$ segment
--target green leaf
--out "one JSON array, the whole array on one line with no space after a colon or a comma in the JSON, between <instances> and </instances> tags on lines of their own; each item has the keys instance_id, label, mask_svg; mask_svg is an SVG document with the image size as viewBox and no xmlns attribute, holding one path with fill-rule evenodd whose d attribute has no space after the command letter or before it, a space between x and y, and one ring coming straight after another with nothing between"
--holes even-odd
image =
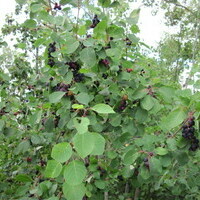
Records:
<instances>
[{"instance_id":1,"label":"green leaf","mask_svg":"<svg viewBox=\"0 0 200 200\"><path fill-rule=\"evenodd\" d=\"M182 123L185 119L187 115L186 114L181 108L175 110L171 112L170 112L168 116L163 118L161 121L160 126L164 131L168 131L174 128Z\"/></svg>"},{"instance_id":2,"label":"green leaf","mask_svg":"<svg viewBox=\"0 0 200 200\"><path fill-rule=\"evenodd\" d=\"M76 51L76 50L79 46L79 41L78 41L72 37L68 37L65 42L66 46L62 47L61 50L62 53L71 54Z\"/></svg>"},{"instance_id":3,"label":"green leaf","mask_svg":"<svg viewBox=\"0 0 200 200\"><path fill-rule=\"evenodd\" d=\"M16 47L23 49L27 48L26 47L26 43L20 43L16 45L18 46Z\"/></svg>"},{"instance_id":4,"label":"green leaf","mask_svg":"<svg viewBox=\"0 0 200 200\"><path fill-rule=\"evenodd\" d=\"M32 178L29 176L25 174L20 174L15 177L15 178L17 181L24 182L32 182Z\"/></svg>"},{"instance_id":5,"label":"green leaf","mask_svg":"<svg viewBox=\"0 0 200 200\"><path fill-rule=\"evenodd\" d=\"M110 124L114 127L120 126L122 118L121 115L117 114L113 114L111 117L111 119Z\"/></svg>"},{"instance_id":6,"label":"green leaf","mask_svg":"<svg viewBox=\"0 0 200 200\"><path fill-rule=\"evenodd\" d=\"M74 109L83 109L85 107L83 105L77 104L73 104L72 107Z\"/></svg>"},{"instance_id":7,"label":"green leaf","mask_svg":"<svg viewBox=\"0 0 200 200\"><path fill-rule=\"evenodd\" d=\"M93 67L96 63L96 55L94 49L89 47L90 48L84 48L80 53L80 58L83 63L89 67Z\"/></svg>"},{"instance_id":8,"label":"green leaf","mask_svg":"<svg viewBox=\"0 0 200 200\"><path fill-rule=\"evenodd\" d=\"M89 119L86 117L81 117L83 118L79 117L76 117L78 118L74 118L73 123L74 121L74 125L77 130L78 133L81 134L82 134L88 131L88 127L90 123Z\"/></svg>"},{"instance_id":9,"label":"green leaf","mask_svg":"<svg viewBox=\"0 0 200 200\"><path fill-rule=\"evenodd\" d=\"M105 8L110 6L111 2L111 0L98 0L98 2L102 7L106 7Z\"/></svg>"},{"instance_id":10,"label":"green leaf","mask_svg":"<svg viewBox=\"0 0 200 200\"><path fill-rule=\"evenodd\" d=\"M130 15L127 19L127 22L131 25L137 24L137 23L139 19L140 9L136 9L132 11Z\"/></svg>"},{"instance_id":11,"label":"green leaf","mask_svg":"<svg viewBox=\"0 0 200 200\"><path fill-rule=\"evenodd\" d=\"M75 160L71 162L65 167L64 173L64 177L69 185L74 185L72 186L78 185L82 183L86 175L87 171L84 165L81 161Z\"/></svg>"},{"instance_id":12,"label":"green leaf","mask_svg":"<svg viewBox=\"0 0 200 200\"><path fill-rule=\"evenodd\" d=\"M4 120L0 120L0 131L2 131L5 125L5 124Z\"/></svg>"},{"instance_id":13,"label":"green leaf","mask_svg":"<svg viewBox=\"0 0 200 200\"><path fill-rule=\"evenodd\" d=\"M62 143L56 144L53 148L52 150L51 157L57 161L62 163L68 161L72 154L72 149L70 145L71 144L66 143L68 142L64 142Z\"/></svg>"},{"instance_id":14,"label":"green leaf","mask_svg":"<svg viewBox=\"0 0 200 200\"><path fill-rule=\"evenodd\" d=\"M32 20L33 19L29 19L27 20L23 23L23 27L24 26L28 28L36 28L37 25L36 21Z\"/></svg>"},{"instance_id":15,"label":"green leaf","mask_svg":"<svg viewBox=\"0 0 200 200\"><path fill-rule=\"evenodd\" d=\"M35 13L36 12L37 12L43 9L41 4L32 4L30 8L31 12Z\"/></svg>"},{"instance_id":16,"label":"green leaf","mask_svg":"<svg viewBox=\"0 0 200 200\"><path fill-rule=\"evenodd\" d=\"M87 93L83 92L81 93L76 96L76 100L80 103L83 104L88 105L88 104L90 101L90 97Z\"/></svg>"},{"instance_id":17,"label":"green leaf","mask_svg":"<svg viewBox=\"0 0 200 200\"><path fill-rule=\"evenodd\" d=\"M154 157L152 157L149 162L150 164L150 171L152 174L156 174L156 176L159 172L159 175L162 171L162 165L159 159L158 159Z\"/></svg>"},{"instance_id":18,"label":"green leaf","mask_svg":"<svg viewBox=\"0 0 200 200\"><path fill-rule=\"evenodd\" d=\"M65 77L65 80L66 84L70 84L72 82L73 78L73 73L70 71L68 71Z\"/></svg>"},{"instance_id":19,"label":"green leaf","mask_svg":"<svg viewBox=\"0 0 200 200\"><path fill-rule=\"evenodd\" d=\"M145 180L147 180L150 176L150 175L149 171L146 167L142 166L139 168L140 172L139 170L139 175Z\"/></svg>"},{"instance_id":20,"label":"green leaf","mask_svg":"<svg viewBox=\"0 0 200 200\"><path fill-rule=\"evenodd\" d=\"M58 161L54 160L49 160L47 163L47 165L44 173L45 177L50 178L55 178L59 176L61 172L62 168L61 162L60 164Z\"/></svg>"},{"instance_id":21,"label":"green leaf","mask_svg":"<svg viewBox=\"0 0 200 200\"><path fill-rule=\"evenodd\" d=\"M109 105L105 104L98 104L94 106L92 108L90 108L98 113L102 114L115 113L114 111Z\"/></svg>"},{"instance_id":22,"label":"green leaf","mask_svg":"<svg viewBox=\"0 0 200 200\"><path fill-rule=\"evenodd\" d=\"M130 165L134 163L139 156L139 153L137 152L134 151L136 150L131 150L127 152L124 157L123 161L125 165Z\"/></svg>"},{"instance_id":23,"label":"green leaf","mask_svg":"<svg viewBox=\"0 0 200 200\"><path fill-rule=\"evenodd\" d=\"M40 111L35 112L32 116L31 116L29 121L32 126L36 124L40 123L40 122L42 115L42 110Z\"/></svg>"},{"instance_id":24,"label":"green leaf","mask_svg":"<svg viewBox=\"0 0 200 200\"><path fill-rule=\"evenodd\" d=\"M155 150L155 152L159 155L166 155L168 152L166 148L161 147L157 147Z\"/></svg>"},{"instance_id":25,"label":"green leaf","mask_svg":"<svg viewBox=\"0 0 200 200\"><path fill-rule=\"evenodd\" d=\"M84 158L90 154L93 150L95 142L92 133L85 133L83 134L76 134L73 141L74 141L74 146L76 151L77 151L81 158Z\"/></svg>"},{"instance_id":26,"label":"green leaf","mask_svg":"<svg viewBox=\"0 0 200 200\"><path fill-rule=\"evenodd\" d=\"M25 141L20 142L15 150L14 154L15 152L15 154L24 153L28 151L30 147L30 142L27 140L23 140Z\"/></svg>"},{"instance_id":27,"label":"green leaf","mask_svg":"<svg viewBox=\"0 0 200 200\"><path fill-rule=\"evenodd\" d=\"M86 33L86 27L87 26L84 25L80 26L78 31L78 35L85 35Z\"/></svg>"},{"instance_id":28,"label":"green leaf","mask_svg":"<svg viewBox=\"0 0 200 200\"><path fill-rule=\"evenodd\" d=\"M163 98L164 101L168 103L171 103L172 102L174 97L175 97L175 93L176 89L171 87L165 87L167 86L163 87L162 87L158 89L159 93Z\"/></svg>"},{"instance_id":29,"label":"green leaf","mask_svg":"<svg viewBox=\"0 0 200 200\"><path fill-rule=\"evenodd\" d=\"M103 136L97 133L92 133L94 141L94 147L91 153L91 155L102 155L104 151L105 147L105 140Z\"/></svg>"},{"instance_id":30,"label":"green leaf","mask_svg":"<svg viewBox=\"0 0 200 200\"><path fill-rule=\"evenodd\" d=\"M82 200L84 195L85 195L86 189L84 185L85 184L74 185L76 186L70 185L69 184L65 182L63 185L63 191L64 195L67 200Z\"/></svg>"},{"instance_id":31,"label":"green leaf","mask_svg":"<svg viewBox=\"0 0 200 200\"><path fill-rule=\"evenodd\" d=\"M57 91L59 92L55 92L49 95L49 99L50 103L55 103L59 102L61 98L65 95L65 92Z\"/></svg>"},{"instance_id":32,"label":"green leaf","mask_svg":"<svg viewBox=\"0 0 200 200\"><path fill-rule=\"evenodd\" d=\"M146 110L148 111L152 109L154 105L154 102L153 97L149 96L151 95L147 95L142 99L141 103L141 107Z\"/></svg>"},{"instance_id":33,"label":"green leaf","mask_svg":"<svg viewBox=\"0 0 200 200\"><path fill-rule=\"evenodd\" d=\"M96 187L100 189L104 189L106 186L106 185L105 181L101 180L96 180L95 183L94 183Z\"/></svg>"}]
</instances>

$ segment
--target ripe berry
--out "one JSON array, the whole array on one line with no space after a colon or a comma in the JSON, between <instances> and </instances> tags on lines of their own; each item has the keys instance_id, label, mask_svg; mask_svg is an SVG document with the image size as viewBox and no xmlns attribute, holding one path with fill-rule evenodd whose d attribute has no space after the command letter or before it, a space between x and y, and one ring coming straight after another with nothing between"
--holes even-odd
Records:
<instances>
[{"instance_id":1,"label":"ripe berry","mask_svg":"<svg viewBox=\"0 0 200 200\"><path fill-rule=\"evenodd\" d=\"M197 149L198 147L199 149L199 145L194 143L193 145L192 143L189 149L191 151L196 151Z\"/></svg>"},{"instance_id":2,"label":"ripe berry","mask_svg":"<svg viewBox=\"0 0 200 200\"><path fill-rule=\"evenodd\" d=\"M107 67L110 63L109 60L105 59L102 59L100 62L105 66Z\"/></svg>"},{"instance_id":3,"label":"ripe berry","mask_svg":"<svg viewBox=\"0 0 200 200\"><path fill-rule=\"evenodd\" d=\"M79 64L76 62L68 62L65 64L69 65L69 69L73 70L71 71L76 71L77 72L80 68Z\"/></svg>"},{"instance_id":4,"label":"ripe berry","mask_svg":"<svg viewBox=\"0 0 200 200\"><path fill-rule=\"evenodd\" d=\"M126 42L126 45L130 46L132 43L133 42L130 41Z\"/></svg>"},{"instance_id":5,"label":"ripe berry","mask_svg":"<svg viewBox=\"0 0 200 200\"><path fill-rule=\"evenodd\" d=\"M150 165L149 166L149 162L144 162L144 164L148 169Z\"/></svg>"},{"instance_id":6,"label":"ripe berry","mask_svg":"<svg viewBox=\"0 0 200 200\"><path fill-rule=\"evenodd\" d=\"M91 24L90 28L95 28L96 26L100 21L101 20L99 20L97 15L95 15L92 21L92 26Z\"/></svg>"},{"instance_id":7,"label":"ripe berry","mask_svg":"<svg viewBox=\"0 0 200 200\"><path fill-rule=\"evenodd\" d=\"M54 8L54 10L61 10L61 5L58 5L58 3L55 3Z\"/></svg>"},{"instance_id":8,"label":"ripe berry","mask_svg":"<svg viewBox=\"0 0 200 200\"><path fill-rule=\"evenodd\" d=\"M48 64L51 68L52 67L55 65L55 61L53 59L49 59Z\"/></svg>"},{"instance_id":9,"label":"ripe berry","mask_svg":"<svg viewBox=\"0 0 200 200\"><path fill-rule=\"evenodd\" d=\"M129 73L133 71L133 69L129 68L128 68L125 70Z\"/></svg>"},{"instance_id":10,"label":"ripe berry","mask_svg":"<svg viewBox=\"0 0 200 200\"><path fill-rule=\"evenodd\" d=\"M147 153L150 155L148 156L153 156L155 154L152 152Z\"/></svg>"},{"instance_id":11,"label":"ripe berry","mask_svg":"<svg viewBox=\"0 0 200 200\"><path fill-rule=\"evenodd\" d=\"M74 73L74 81L76 82L80 82L84 80L84 74L80 73Z\"/></svg>"},{"instance_id":12,"label":"ripe berry","mask_svg":"<svg viewBox=\"0 0 200 200\"><path fill-rule=\"evenodd\" d=\"M188 126L190 127L195 125L195 121L191 120L188 121Z\"/></svg>"},{"instance_id":13,"label":"ripe berry","mask_svg":"<svg viewBox=\"0 0 200 200\"><path fill-rule=\"evenodd\" d=\"M144 160L144 162L148 162L148 158L144 158L143 162Z\"/></svg>"},{"instance_id":14,"label":"ripe berry","mask_svg":"<svg viewBox=\"0 0 200 200\"><path fill-rule=\"evenodd\" d=\"M128 100L128 95L123 95L122 100Z\"/></svg>"},{"instance_id":15,"label":"ripe berry","mask_svg":"<svg viewBox=\"0 0 200 200\"><path fill-rule=\"evenodd\" d=\"M26 160L28 162L32 162L32 158L31 157L27 157Z\"/></svg>"},{"instance_id":16,"label":"ripe berry","mask_svg":"<svg viewBox=\"0 0 200 200\"><path fill-rule=\"evenodd\" d=\"M102 77L105 79L107 79L108 75L106 74L102 74Z\"/></svg>"},{"instance_id":17,"label":"ripe berry","mask_svg":"<svg viewBox=\"0 0 200 200\"><path fill-rule=\"evenodd\" d=\"M123 179L124 181L123 176L119 175L121 176L117 176L117 177L119 181L123 181Z\"/></svg>"},{"instance_id":18,"label":"ripe berry","mask_svg":"<svg viewBox=\"0 0 200 200\"><path fill-rule=\"evenodd\" d=\"M184 124L182 127L184 129L186 129L188 126Z\"/></svg>"},{"instance_id":19,"label":"ripe berry","mask_svg":"<svg viewBox=\"0 0 200 200\"><path fill-rule=\"evenodd\" d=\"M140 72L141 77L142 76L146 73L144 69L143 68Z\"/></svg>"}]
</instances>

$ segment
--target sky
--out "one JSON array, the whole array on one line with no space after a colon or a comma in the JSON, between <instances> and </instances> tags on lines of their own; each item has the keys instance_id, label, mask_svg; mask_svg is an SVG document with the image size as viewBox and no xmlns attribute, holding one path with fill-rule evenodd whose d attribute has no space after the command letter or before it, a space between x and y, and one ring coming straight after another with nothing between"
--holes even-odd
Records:
<instances>
[{"instance_id":1,"label":"sky","mask_svg":"<svg viewBox=\"0 0 200 200\"><path fill-rule=\"evenodd\" d=\"M171 30L169 30L169 28L164 25L164 15L162 11L158 12L156 16L152 16L151 12L151 8L146 8L140 5L142 4L139 3L133 3L132 5L133 9L138 9L136 8L141 7L140 17L139 20L138 24L140 29L140 33L139 35L140 39L148 45L151 46L156 47L161 39L164 35L164 32L171 32ZM5 0L0 0L0 20L1 18L0 26L1 28L4 23L5 18L6 14L8 14L14 12L15 6L15 0L6 0L6 4L4 1Z\"/></svg>"}]
</instances>

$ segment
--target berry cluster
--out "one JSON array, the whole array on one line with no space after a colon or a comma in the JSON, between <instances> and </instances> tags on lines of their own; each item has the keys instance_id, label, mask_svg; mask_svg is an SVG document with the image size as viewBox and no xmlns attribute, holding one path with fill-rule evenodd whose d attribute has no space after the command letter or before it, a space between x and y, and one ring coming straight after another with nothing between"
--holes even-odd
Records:
<instances>
[{"instance_id":1,"label":"berry cluster","mask_svg":"<svg viewBox=\"0 0 200 200\"><path fill-rule=\"evenodd\" d=\"M99 167L98 165L97 170L100 171L100 177L104 176L105 175L107 171L100 166Z\"/></svg>"},{"instance_id":2,"label":"berry cluster","mask_svg":"<svg viewBox=\"0 0 200 200\"><path fill-rule=\"evenodd\" d=\"M106 67L108 67L110 63L111 62L107 59L103 59L99 62L102 64Z\"/></svg>"},{"instance_id":3,"label":"berry cluster","mask_svg":"<svg viewBox=\"0 0 200 200\"><path fill-rule=\"evenodd\" d=\"M147 167L149 170L150 165L149 160L150 160L153 155L154 157L154 153L152 152L146 152L148 155L148 157L144 158L144 161L143 159L145 167Z\"/></svg>"},{"instance_id":4,"label":"berry cluster","mask_svg":"<svg viewBox=\"0 0 200 200\"><path fill-rule=\"evenodd\" d=\"M80 82L84 80L84 74L78 72L80 68L79 64L75 62L68 62L65 64L69 65L69 69L71 69L73 73L74 81L76 82Z\"/></svg>"},{"instance_id":5,"label":"berry cluster","mask_svg":"<svg viewBox=\"0 0 200 200\"><path fill-rule=\"evenodd\" d=\"M54 10L61 10L61 5L60 5L57 3L55 3L54 8Z\"/></svg>"},{"instance_id":6,"label":"berry cluster","mask_svg":"<svg viewBox=\"0 0 200 200\"><path fill-rule=\"evenodd\" d=\"M57 128L59 123L60 117L61 116L55 116L54 120L54 124L55 128Z\"/></svg>"},{"instance_id":7,"label":"berry cluster","mask_svg":"<svg viewBox=\"0 0 200 200\"><path fill-rule=\"evenodd\" d=\"M156 98L155 92L153 90L152 86L150 84L147 88L147 92L148 90L147 94L155 98Z\"/></svg>"},{"instance_id":8,"label":"berry cluster","mask_svg":"<svg viewBox=\"0 0 200 200\"><path fill-rule=\"evenodd\" d=\"M8 113L10 113L5 111L6 109L6 107L3 107L0 111L0 116L2 116Z\"/></svg>"},{"instance_id":9,"label":"berry cluster","mask_svg":"<svg viewBox=\"0 0 200 200\"><path fill-rule=\"evenodd\" d=\"M102 74L102 78L107 79L108 78L108 74L104 73Z\"/></svg>"},{"instance_id":10,"label":"berry cluster","mask_svg":"<svg viewBox=\"0 0 200 200\"><path fill-rule=\"evenodd\" d=\"M95 15L92 21L92 26L91 24L90 28L95 28L96 26L100 21L101 20L99 20L97 15Z\"/></svg>"},{"instance_id":11,"label":"berry cluster","mask_svg":"<svg viewBox=\"0 0 200 200\"><path fill-rule=\"evenodd\" d=\"M141 77L142 76L146 73L144 69L143 68L140 72Z\"/></svg>"},{"instance_id":12,"label":"berry cluster","mask_svg":"<svg viewBox=\"0 0 200 200\"><path fill-rule=\"evenodd\" d=\"M183 137L191 142L191 145L189 149L191 151L196 151L197 149L198 147L199 149L199 140L195 137L194 133L195 135L195 128L193 127L195 124L195 120L194 122L195 118L192 116L187 119L187 123L182 126L182 135Z\"/></svg>"},{"instance_id":13,"label":"berry cluster","mask_svg":"<svg viewBox=\"0 0 200 200\"><path fill-rule=\"evenodd\" d=\"M126 41L126 45L130 46L132 43L128 37L124 40Z\"/></svg>"},{"instance_id":14,"label":"berry cluster","mask_svg":"<svg viewBox=\"0 0 200 200\"><path fill-rule=\"evenodd\" d=\"M145 167L147 167L149 170L149 165L150 167L149 162L149 160L147 156L145 159L144 157L144 161L143 159Z\"/></svg>"},{"instance_id":15,"label":"berry cluster","mask_svg":"<svg viewBox=\"0 0 200 200\"><path fill-rule=\"evenodd\" d=\"M55 43L56 44L54 41L53 43L51 43L49 44L48 53L48 64L51 68L52 67L56 64L55 63L53 56L50 54L56 51Z\"/></svg>"},{"instance_id":16,"label":"berry cluster","mask_svg":"<svg viewBox=\"0 0 200 200\"><path fill-rule=\"evenodd\" d=\"M67 93L70 87L70 85L68 84L60 83L59 82L55 88L55 91L59 91L66 92Z\"/></svg>"},{"instance_id":17,"label":"berry cluster","mask_svg":"<svg viewBox=\"0 0 200 200\"><path fill-rule=\"evenodd\" d=\"M125 108L127 107L127 101L123 99L122 99L120 103L120 105L118 109L120 110L118 111L122 111L126 109Z\"/></svg>"},{"instance_id":18,"label":"berry cluster","mask_svg":"<svg viewBox=\"0 0 200 200\"><path fill-rule=\"evenodd\" d=\"M117 66L119 67L119 70L117 72L118 76L122 71L122 66L121 65Z\"/></svg>"}]
</instances>

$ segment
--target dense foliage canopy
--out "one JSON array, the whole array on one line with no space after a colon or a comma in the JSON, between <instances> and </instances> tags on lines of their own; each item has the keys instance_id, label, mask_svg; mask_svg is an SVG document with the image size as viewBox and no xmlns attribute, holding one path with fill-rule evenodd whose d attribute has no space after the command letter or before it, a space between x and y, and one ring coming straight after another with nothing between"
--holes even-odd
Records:
<instances>
[{"instance_id":1,"label":"dense foliage canopy","mask_svg":"<svg viewBox=\"0 0 200 200\"><path fill-rule=\"evenodd\" d=\"M111 199L128 200L158 200L162 199L189 200L200 200L200 174L199 127L200 93L182 88L177 78L187 62L193 66L192 76L197 71L199 64L197 46L193 51L192 56L190 51L193 40L187 40L182 47L181 40L174 42L172 38L164 40L159 47L159 59L150 57L144 50L152 50L138 38L139 28L137 24L140 11L129 6L131 2L124 0L100 0L96 1L84 0L61 0L57 2L49 0L17 0L16 17L21 15L26 18L22 24L12 17L8 18L6 23L2 29L1 41L0 92L0 199L41 200L107 200ZM13 37L14 48L9 48L9 43L5 39ZM182 51L188 44L188 51ZM195 36L197 44L200 38ZM178 61L178 68L173 66ZM195 87L199 88L197 79Z\"/></svg>"}]
</instances>

